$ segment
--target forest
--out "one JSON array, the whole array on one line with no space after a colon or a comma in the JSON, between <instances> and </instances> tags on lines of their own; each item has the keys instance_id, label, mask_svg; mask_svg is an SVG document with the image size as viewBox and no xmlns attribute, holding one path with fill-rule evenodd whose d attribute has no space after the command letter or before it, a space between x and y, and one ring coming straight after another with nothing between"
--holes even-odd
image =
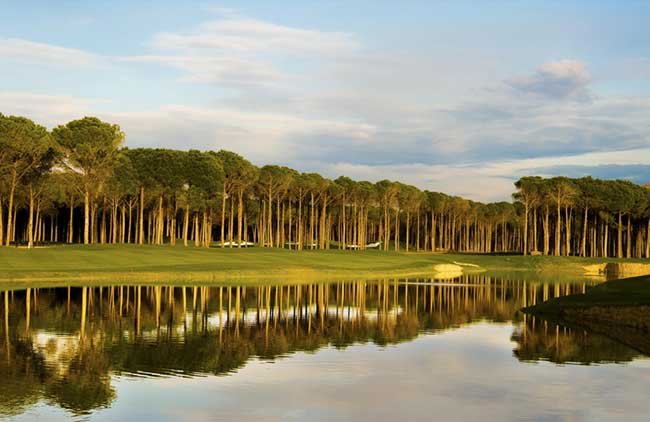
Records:
<instances>
[{"instance_id":1,"label":"forest","mask_svg":"<svg viewBox=\"0 0 650 422\"><path fill-rule=\"evenodd\" d=\"M0 243L4 246L35 246L61 243L158 245L237 248L253 246L302 250L339 248L348 250L379 249L383 251L440 251L631 258L650 257L650 188L624 180L601 180L588 177L578 178L525 176L516 182L512 202L482 203L389 180L373 183L342 176L332 181L316 173L304 173L279 165L256 166L234 152L123 147L125 136L120 127L89 116L49 130L25 117L0 115Z\"/></svg>"}]
</instances>

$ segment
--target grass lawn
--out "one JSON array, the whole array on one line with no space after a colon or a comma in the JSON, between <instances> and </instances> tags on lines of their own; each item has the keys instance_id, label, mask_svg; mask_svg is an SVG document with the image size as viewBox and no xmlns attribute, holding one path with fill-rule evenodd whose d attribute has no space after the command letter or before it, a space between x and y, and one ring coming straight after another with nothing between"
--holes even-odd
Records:
<instances>
[{"instance_id":1,"label":"grass lawn","mask_svg":"<svg viewBox=\"0 0 650 422\"><path fill-rule=\"evenodd\" d=\"M72 279L76 278L103 279L122 277L133 279L149 279L157 275L180 280L186 278L209 280L287 278L304 279L343 277L349 278L378 276L378 274L401 275L430 272L434 263L449 261L429 254L402 254L373 251L354 252L333 250L327 251L298 251L253 248L247 249L175 247L165 246L105 245L82 246L76 245L32 249L0 248L0 281Z\"/></svg>"},{"instance_id":2,"label":"grass lawn","mask_svg":"<svg viewBox=\"0 0 650 422\"><path fill-rule=\"evenodd\" d=\"M650 276L636 277L610 281L591 288L584 294L571 295L552 299L532 307L525 308L523 312L541 317L546 320L556 321L569 326L573 325L588 329L605 335L614 337L640 350L650 350L650 342L646 333L650 330Z\"/></svg>"},{"instance_id":3,"label":"grass lawn","mask_svg":"<svg viewBox=\"0 0 650 422\"><path fill-rule=\"evenodd\" d=\"M552 299L532 307L526 308L526 312L540 314L558 314L573 308L610 307L637 306L650 306L650 276L641 276L611 281L601 284L590 289L584 294L571 295Z\"/></svg>"},{"instance_id":4,"label":"grass lawn","mask_svg":"<svg viewBox=\"0 0 650 422\"><path fill-rule=\"evenodd\" d=\"M114 280L121 278L143 281L159 277L181 281L185 279L215 281L282 278L287 279L344 279L389 277L431 274L434 265L458 262L476 265L481 270L502 274L529 272L537 277L563 275L573 277L584 274L583 265L611 260L564 257L504 255L407 253L381 252L376 250L360 251L298 251L256 248L244 249L198 248L178 246L95 245L91 246L75 245L61 245L30 250L21 248L0 247L0 282L6 285L10 281L17 282L45 280Z\"/></svg>"}]
</instances>

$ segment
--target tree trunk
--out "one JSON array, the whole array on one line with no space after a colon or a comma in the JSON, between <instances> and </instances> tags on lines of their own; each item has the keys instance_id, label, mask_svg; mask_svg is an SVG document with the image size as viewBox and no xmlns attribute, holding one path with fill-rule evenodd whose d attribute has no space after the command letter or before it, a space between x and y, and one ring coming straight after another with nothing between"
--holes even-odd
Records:
<instances>
[{"instance_id":1,"label":"tree trunk","mask_svg":"<svg viewBox=\"0 0 650 422\"><path fill-rule=\"evenodd\" d=\"M310 244L309 247L311 249L313 249L314 237L314 194L310 193L311 196L310 207L309 239Z\"/></svg>"},{"instance_id":2,"label":"tree trunk","mask_svg":"<svg viewBox=\"0 0 650 422\"><path fill-rule=\"evenodd\" d=\"M127 237L126 242L130 244L131 242L132 219L132 203L130 198L129 200L129 209L128 224Z\"/></svg>"},{"instance_id":3,"label":"tree trunk","mask_svg":"<svg viewBox=\"0 0 650 422\"><path fill-rule=\"evenodd\" d=\"M4 227L3 202L2 197L0 197L0 248L4 243L4 238L5 240L4 233Z\"/></svg>"},{"instance_id":4,"label":"tree trunk","mask_svg":"<svg viewBox=\"0 0 650 422\"><path fill-rule=\"evenodd\" d=\"M396 208L395 213L395 223L394 244L394 249L396 252L399 251L400 247L399 242L399 232L400 228L399 223L399 208Z\"/></svg>"},{"instance_id":5,"label":"tree trunk","mask_svg":"<svg viewBox=\"0 0 650 422\"><path fill-rule=\"evenodd\" d=\"M283 216L283 210L281 209L281 205L280 194L278 194L276 202L276 235L275 237L276 247L280 248L282 246L281 241L282 224Z\"/></svg>"},{"instance_id":6,"label":"tree trunk","mask_svg":"<svg viewBox=\"0 0 650 422\"><path fill-rule=\"evenodd\" d=\"M435 253L436 247L436 222L435 213L432 209L431 214L431 231L430 235L431 239L430 241L431 245L431 251Z\"/></svg>"},{"instance_id":7,"label":"tree trunk","mask_svg":"<svg viewBox=\"0 0 650 422\"><path fill-rule=\"evenodd\" d=\"M298 250L302 250L303 233L302 212L302 192L299 193L298 216L298 231L297 236ZM650 225L650 220L649 223Z\"/></svg>"},{"instance_id":8,"label":"tree trunk","mask_svg":"<svg viewBox=\"0 0 650 422\"><path fill-rule=\"evenodd\" d=\"M417 220L416 239L416 251L419 252L420 250L420 226L421 222L420 217L420 211L418 207L417 216Z\"/></svg>"},{"instance_id":9,"label":"tree trunk","mask_svg":"<svg viewBox=\"0 0 650 422\"><path fill-rule=\"evenodd\" d=\"M234 198L232 195L229 202L230 203L229 224L228 235L229 247L231 248L233 247L234 235Z\"/></svg>"},{"instance_id":10,"label":"tree trunk","mask_svg":"<svg viewBox=\"0 0 650 422\"><path fill-rule=\"evenodd\" d=\"M223 191L222 193L221 216L220 237L221 247L225 249L225 218L226 200L226 196L227 196L225 184L224 185Z\"/></svg>"},{"instance_id":11,"label":"tree trunk","mask_svg":"<svg viewBox=\"0 0 650 422\"><path fill-rule=\"evenodd\" d=\"M117 198L113 198L112 217L112 237L111 242L112 244L116 244L118 239L118 228L117 215L118 202Z\"/></svg>"},{"instance_id":12,"label":"tree trunk","mask_svg":"<svg viewBox=\"0 0 650 422\"><path fill-rule=\"evenodd\" d=\"M6 236L6 246L10 246L10 244L13 239L13 234L15 231L15 215L13 207L14 202L15 190L17 182L17 173L15 167L12 170L12 180L10 190L8 208L8 219L7 223ZM0 237L0 243L3 241Z\"/></svg>"},{"instance_id":13,"label":"tree trunk","mask_svg":"<svg viewBox=\"0 0 650 422\"><path fill-rule=\"evenodd\" d=\"M183 236L184 246L186 247L188 246L188 242L189 222L189 206L186 206L185 209L184 215Z\"/></svg>"},{"instance_id":14,"label":"tree trunk","mask_svg":"<svg viewBox=\"0 0 650 422\"><path fill-rule=\"evenodd\" d=\"M622 224L622 212L620 211L619 210L618 214L617 241L617 255L618 259L623 257L623 253Z\"/></svg>"},{"instance_id":15,"label":"tree trunk","mask_svg":"<svg viewBox=\"0 0 650 422\"><path fill-rule=\"evenodd\" d=\"M320 225L319 236L319 249L325 249L326 241L325 236L326 238L326 209L328 200L327 195L324 195L322 199L322 205Z\"/></svg>"},{"instance_id":16,"label":"tree trunk","mask_svg":"<svg viewBox=\"0 0 650 422\"><path fill-rule=\"evenodd\" d=\"M241 246L242 240L242 235L243 213L243 188L240 186L238 194L238 206L237 229L237 238L238 248L242 247Z\"/></svg>"},{"instance_id":17,"label":"tree trunk","mask_svg":"<svg viewBox=\"0 0 650 422\"><path fill-rule=\"evenodd\" d=\"M523 236L523 254L525 257L528 253L528 223L529 209L529 205L528 201L525 201L524 227Z\"/></svg>"},{"instance_id":18,"label":"tree trunk","mask_svg":"<svg viewBox=\"0 0 650 422\"><path fill-rule=\"evenodd\" d=\"M650 217L647 222L646 235L645 255L646 258L650 258Z\"/></svg>"},{"instance_id":19,"label":"tree trunk","mask_svg":"<svg viewBox=\"0 0 650 422\"><path fill-rule=\"evenodd\" d=\"M568 205L565 209L565 255L568 256L571 254L571 223L572 209Z\"/></svg>"},{"instance_id":20,"label":"tree trunk","mask_svg":"<svg viewBox=\"0 0 650 422\"><path fill-rule=\"evenodd\" d=\"M555 233L555 243L554 256L559 256L561 251L561 201L557 200L557 215Z\"/></svg>"},{"instance_id":21,"label":"tree trunk","mask_svg":"<svg viewBox=\"0 0 650 422\"><path fill-rule=\"evenodd\" d=\"M69 224L68 243L72 244L74 240L73 236L74 230L73 218L74 216L74 196L71 195L70 206Z\"/></svg>"},{"instance_id":22,"label":"tree trunk","mask_svg":"<svg viewBox=\"0 0 650 422\"><path fill-rule=\"evenodd\" d=\"M194 217L194 244L195 248L200 246L199 225L198 212L195 212Z\"/></svg>"},{"instance_id":23,"label":"tree trunk","mask_svg":"<svg viewBox=\"0 0 650 422\"><path fill-rule=\"evenodd\" d=\"M159 195L159 201L158 212L156 232L156 245L163 245L164 223L163 200L163 195L161 192Z\"/></svg>"},{"instance_id":24,"label":"tree trunk","mask_svg":"<svg viewBox=\"0 0 650 422\"><path fill-rule=\"evenodd\" d=\"M170 219L170 228L169 226L170 233L169 238L170 236L170 243L171 247L176 245L176 241L177 235L176 236L177 226L177 204L175 200L174 201L174 208L173 213Z\"/></svg>"},{"instance_id":25,"label":"tree trunk","mask_svg":"<svg viewBox=\"0 0 650 422\"><path fill-rule=\"evenodd\" d=\"M120 243L126 243L126 207L123 205L121 208L121 228Z\"/></svg>"},{"instance_id":26,"label":"tree trunk","mask_svg":"<svg viewBox=\"0 0 650 422\"><path fill-rule=\"evenodd\" d=\"M281 231L280 236L281 238L279 243L281 248L284 248L285 242L285 224L286 210L285 203L283 200L282 204L282 208L281 227Z\"/></svg>"},{"instance_id":27,"label":"tree trunk","mask_svg":"<svg viewBox=\"0 0 650 422\"><path fill-rule=\"evenodd\" d=\"M628 212L627 221L627 231L626 252L626 258L631 258L631 250L632 240L631 225L632 227L630 214Z\"/></svg>"},{"instance_id":28,"label":"tree trunk","mask_svg":"<svg viewBox=\"0 0 650 422\"><path fill-rule=\"evenodd\" d=\"M588 222L588 207L585 207L584 214L583 228L582 232L581 251L580 256L582 257L586 257L587 232Z\"/></svg>"},{"instance_id":29,"label":"tree trunk","mask_svg":"<svg viewBox=\"0 0 650 422\"><path fill-rule=\"evenodd\" d=\"M34 197L33 188L31 184L29 186L29 206L28 229L28 247L29 249L33 248L34 240Z\"/></svg>"},{"instance_id":30,"label":"tree trunk","mask_svg":"<svg viewBox=\"0 0 650 422\"><path fill-rule=\"evenodd\" d=\"M548 255L550 251L550 224L549 220L550 216L550 213L548 205L546 205L544 210L543 223L543 235L544 239L543 252L544 255Z\"/></svg>"},{"instance_id":31,"label":"tree trunk","mask_svg":"<svg viewBox=\"0 0 650 422\"><path fill-rule=\"evenodd\" d=\"M258 216L258 220L259 232L258 234L260 247L265 247L266 231L266 202L264 199L260 199L261 203L262 213Z\"/></svg>"},{"instance_id":32,"label":"tree trunk","mask_svg":"<svg viewBox=\"0 0 650 422\"><path fill-rule=\"evenodd\" d=\"M139 217L139 226L138 233L139 231L138 240L138 244L143 246L144 242L144 186L140 186L140 194Z\"/></svg>"},{"instance_id":33,"label":"tree trunk","mask_svg":"<svg viewBox=\"0 0 650 422\"><path fill-rule=\"evenodd\" d=\"M100 231L100 244L105 244L106 242L106 218L105 199L104 197L101 216Z\"/></svg>"},{"instance_id":34,"label":"tree trunk","mask_svg":"<svg viewBox=\"0 0 650 422\"><path fill-rule=\"evenodd\" d=\"M406 219L406 223L405 250L407 252L409 252L410 233L410 211L407 211Z\"/></svg>"},{"instance_id":35,"label":"tree trunk","mask_svg":"<svg viewBox=\"0 0 650 422\"><path fill-rule=\"evenodd\" d=\"M90 199L89 195L90 195L88 186L87 188L86 186L84 196L84 245L88 245L90 242L89 232L90 230Z\"/></svg>"},{"instance_id":36,"label":"tree trunk","mask_svg":"<svg viewBox=\"0 0 650 422\"><path fill-rule=\"evenodd\" d=\"M532 246L532 250L537 252L538 250L538 217L537 219L538 214L537 207L533 208L533 227ZM529 243L531 243L530 240Z\"/></svg>"},{"instance_id":37,"label":"tree trunk","mask_svg":"<svg viewBox=\"0 0 650 422\"><path fill-rule=\"evenodd\" d=\"M271 183L270 181L268 192L268 205L267 226L266 231L270 247L273 247L273 222L272 218L273 214L273 199L272 190Z\"/></svg>"},{"instance_id":38,"label":"tree trunk","mask_svg":"<svg viewBox=\"0 0 650 422\"><path fill-rule=\"evenodd\" d=\"M293 249L293 247L292 243L294 243L292 239L292 204L290 199L288 202L288 236L289 250Z\"/></svg>"},{"instance_id":39,"label":"tree trunk","mask_svg":"<svg viewBox=\"0 0 650 422\"><path fill-rule=\"evenodd\" d=\"M607 224L607 222L603 222L603 258L607 258L609 255L609 238L608 240L609 234L609 227Z\"/></svg>"},{"instance_id":40,"label":"tree trunk","mask_svg":"<svg viewBox=\"0 0 650 422\"><path fill-rule=\"evenodd\" d=\"M348 241L347 236L347 229L346 212L345 208L346 202L345 192L342 196L341 209L341 230L339 236L340 240L339 245L339 249L347 249L347 245Z\"/></svg>"}]
</instances>

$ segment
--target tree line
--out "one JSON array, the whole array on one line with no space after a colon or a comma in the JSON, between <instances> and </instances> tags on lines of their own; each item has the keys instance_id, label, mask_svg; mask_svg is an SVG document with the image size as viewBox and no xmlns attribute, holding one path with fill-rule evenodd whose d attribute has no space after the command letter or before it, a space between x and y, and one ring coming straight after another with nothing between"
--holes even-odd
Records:
<instances>
[{"instance_id":1,"label":"tree line","mask_svg":"<svg viewBox=\"0 0 650 422\"><path fill-rule=\"evenodd\" d=\"M302 173L288 167L273 165L258 167L234 152L122 147L125 136L120 127L89 116L49 130L26 118L0 115L0 238L4 246L24 244L29 247L45 243L119 244L163 244L202 247L241 247L255 244L261 247L297 249L359 249L376 248L386 251L455 251L480 253L511 252L560 255L650 257L650 190L627 181L613 180L525 177L516 182L515 202L481 203L388 180L376 182L356 181L344 176L331 180L316 173Z\"/></svg>"}]
</instances>

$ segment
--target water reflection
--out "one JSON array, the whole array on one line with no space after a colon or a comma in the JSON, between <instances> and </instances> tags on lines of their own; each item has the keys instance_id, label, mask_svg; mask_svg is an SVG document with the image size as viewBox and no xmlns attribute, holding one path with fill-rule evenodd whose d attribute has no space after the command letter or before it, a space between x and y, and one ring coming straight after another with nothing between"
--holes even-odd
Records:
<instances>
[{"instance_id":1,"label":"water reflection","mask_svg":"<svg viewBox=\"0 0 650 422\"><path fill-rule=\"evenodd\" d=\"M520 361L534 361L543 360L561 364L569 363L586 364L597 363L628 362L642 355L639 351L625 344L603 335L595 334L591 331L580 327L570 327L543 320L537 320L533 317L528 317L524 324L513 333L512 338L517 344L514 354Z\"/></svg>"},{"instance_id":2,"label":"water reflection","mask_svg":"<svg viewBox=\"0 0 650 422\"><path fill-rule=\"evenodd\" d=\"M534 320L521 320L520 307L553 297L586 291L586 284L548 284L504 280L482 275L471 275L443 282L428 280L388 280L284 285L236 286L137 286L75 287L2 292L4 313L4 344L0 357L0 414L17 415L41 401L79 415L111 406L119 392L110 384L113 376L138 377L221 375L230 374L242 367L253 357L273 359L301 351L314 351L328 344L342 349L353 344L369 342L382 346L411 340L423 333L433 333L480 320L521 323L511 337L517 344L514 355L524 361L543 359L555 362L583 362L628 361L639 355L633 349L600 337Z\"/></svg>"},{"instance_id":3,"label":"water reflection","mask_svg":"<svg viewBox=\"0 0 650 422\"><path fill-rule=\"evenodd\" d=\"M522 361L532 361L545 360L560 364L571 363L581 364L629 362L640 356L650 356L650 339L647 332L642 331L627 327L602 325L587 321L583 321L580 326L572 323L542 320L524 315L524 322L514 332L511 339L517 343L517 347L514 351L514 355Z\"/></svg>"}]
</instances>

